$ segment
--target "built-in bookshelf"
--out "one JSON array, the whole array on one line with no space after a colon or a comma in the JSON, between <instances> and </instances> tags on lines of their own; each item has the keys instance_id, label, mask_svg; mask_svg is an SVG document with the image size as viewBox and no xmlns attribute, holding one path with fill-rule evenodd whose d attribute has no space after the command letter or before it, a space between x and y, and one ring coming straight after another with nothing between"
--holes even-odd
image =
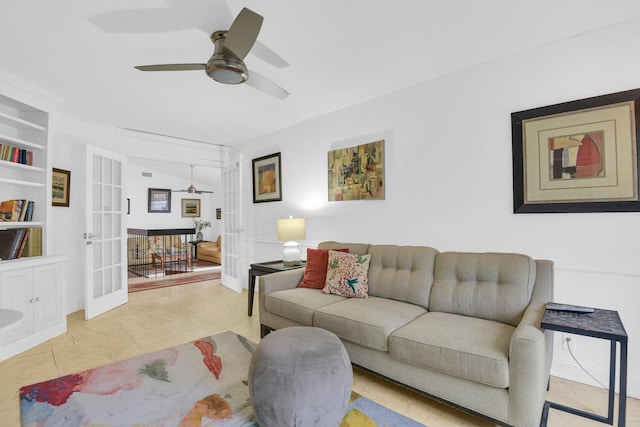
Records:
<instances>
[{"instance_id":1,"label":"built-in bookshelf","mask_svg":"<svg viewBox=\"0 0 640 427\"><path fill-rule=\"evenodd\" d=\"M49 113L6 96L0 95L0 258L0 308L20 311L23 315L18 323L0 332L0 361L26 350L64 332L66 328L66 316L64 301L64 278L66 257L52 255L48 244L50 231L48 225L51 214L51 166L49 132Z\"/></svg>"},{"instance_id":2,"label":"built-in bookshelf","mask_svg":"<svg viewBox=\"0 0 640 427\"><path fill-rule=\"evenodd\" d=\"M0 94L0 198L0 263L9 260L18 260L23 257L47 255L46 240L46 226L50 202L48 170L50 170L48 158L48 128L49 116L46 112Z\"/></svg>"}]
</instances>

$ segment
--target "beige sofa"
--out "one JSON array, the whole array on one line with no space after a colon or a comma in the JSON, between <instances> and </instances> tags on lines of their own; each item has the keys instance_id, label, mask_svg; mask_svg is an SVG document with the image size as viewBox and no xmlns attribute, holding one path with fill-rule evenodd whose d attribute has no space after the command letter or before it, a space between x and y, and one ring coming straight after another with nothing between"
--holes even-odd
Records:
<instances>
[{"instance_id":1,"label":"beige sofa","mask_svg":"<svg viewBox=\"0 0 640 427\"><path fill-rule=\"evenodd\" d=\"M300 325L320 327L331 331L341 338L354 365L441 401L505 426L532 427L540 424L548 384L552 352L552 332L539 329L545 303L553 299L553 262L545 260L535 260L525 255L506 253L441 252L429 247L418 247L324 242L318 246L322 249L348 248L351 254L371 254L368 276L368 298L350 298L324 293L320 290L297 287L304 275L301 269L261 276L259 283L259 305L262 336L271 330Z\"/></svg>"},{"instance_id":2,"label":"beige sofa","mask_svg":"<svg viewBox=\"0 0 640 427\"><path fill-rule=\"evenodd\" d=\"M197 259L215 263L221 264L222 255L221 240L221 236L218 236L217 240L213 242L201 242L197 243Z\"/></svg>"}]
</instances>

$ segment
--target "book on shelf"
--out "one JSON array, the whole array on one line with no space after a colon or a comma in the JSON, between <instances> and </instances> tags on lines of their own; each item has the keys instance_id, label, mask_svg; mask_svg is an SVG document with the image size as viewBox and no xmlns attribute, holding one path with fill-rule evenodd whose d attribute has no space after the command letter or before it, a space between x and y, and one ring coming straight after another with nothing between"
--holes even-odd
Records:
<instances>
[{"instance_id":1,"label":"book on shelf","mask_svg":"<svg viewBox=\"0 0 640 427\"><path fill-rule=\"evenodd\" d=\"M14 199L0 202L0 222L8 222L15 221L28 222L33 219L34 201L22 199Z\"/></svg>"},{"instance_id":2,"label":"book on shelf","mask_svg":"<svg viewBox=\"0 0 640 427\"><path fill-rule=\"evenodd\" d=\"M7 260L18 259L22 257L37 256L42 255L42 229L38 227L32 228L22 228L16 229L0 230L0 260Z\"/></svg>"},{"instance_id":3,"label":"book on shelf","mask_svg":"<svg viewBox=\"0 0 640 427\"><path fill-rule=\"evenodd\" d=\"M23 256L27 257L36 256L42 256L42 228L39 227L29 228L29 233L24 247Z\"/></svg>"},{"instance_id":4,"label":"book on shelf","mask_svg":"<svg viewBox=\"0 0 640 427\"><path fill-rule=\"evenodd\" d=\"M0 159L6 161L28 165L33 166L33 151L5 144L0 144Z\"/></svg>"}]
</instances>

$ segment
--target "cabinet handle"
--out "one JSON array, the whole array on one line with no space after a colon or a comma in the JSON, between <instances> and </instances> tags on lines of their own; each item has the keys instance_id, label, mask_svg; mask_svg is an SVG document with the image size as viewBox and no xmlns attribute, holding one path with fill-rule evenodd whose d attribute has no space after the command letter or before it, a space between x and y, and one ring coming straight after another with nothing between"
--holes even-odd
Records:
<instances>
[{"instance_id":1,"label":"cabinet handle","mask_svg":"<svg viewBox=\"0 0 640 427\"><path fill-rule=\"evenodd\" d=\"M34 303L35 301L33 298L29 300L30 303Z\"/></svg>"},{"instance_id":2,"label":"cabinet handle","mask_svg":"<svg viewBox=\"0 0 640 427\"><path fill-rule=\"evenodd\" d=\"M40 301L40 297L36 297L35 299L36 301Z\"/></svg>"}]
</instances>

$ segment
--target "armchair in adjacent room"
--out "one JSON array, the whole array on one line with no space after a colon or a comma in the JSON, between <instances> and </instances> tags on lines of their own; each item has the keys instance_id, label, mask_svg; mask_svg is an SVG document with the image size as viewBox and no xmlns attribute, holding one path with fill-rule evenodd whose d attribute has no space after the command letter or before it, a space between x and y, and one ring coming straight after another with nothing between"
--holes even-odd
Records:
<instances>
[{"instance_id":1,"label":"armchair in adjacent room","mask_svg":"<svg viewBox=\"0 0 640 427\"><path fill-rule=\"evenodd\" d=\"M221 240L221 236L217 237L216 241L210 242L197 242L197 259L211 262L221 264L222 254Z\"/></svg>"}]
</instances>

